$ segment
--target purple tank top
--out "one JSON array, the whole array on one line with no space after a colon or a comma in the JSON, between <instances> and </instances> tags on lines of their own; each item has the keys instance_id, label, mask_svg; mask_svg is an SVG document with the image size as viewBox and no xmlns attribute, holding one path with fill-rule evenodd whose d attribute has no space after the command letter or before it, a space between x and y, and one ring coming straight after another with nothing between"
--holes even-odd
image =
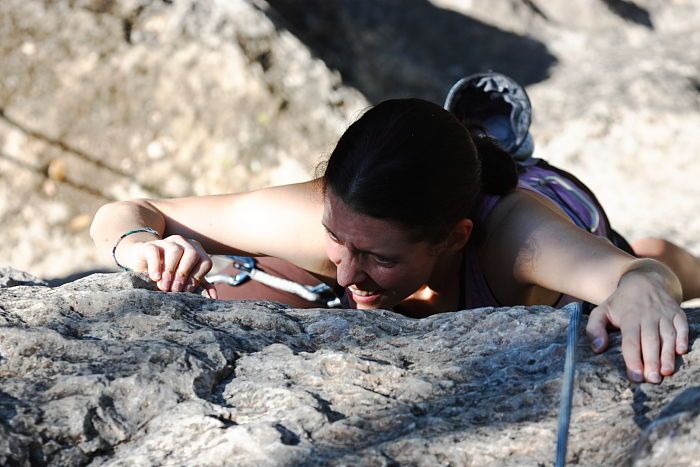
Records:
<instances>
[{"instance_id":1,"label":"purple tank top","mask_svg":"<svg viewBox=\"0 0 700 467\"><path fill-rule=\"evenodd\" d=\"M580 182L565 172L553 168L544 163L541 165L531 165L518 175L518 187L543 195L559 206L571 219L576 225L596 235L607 237L610 231L607 218L597 201L579 186ZM503 305L499 303L487 282L479 263L476 244L470 241L465 251L463 268L464 286L461 305L466 309L484 307L498 307ZM492 212L500 197L489 195L482 195L473 214L473 220L477 226L484 222ZM581 301L573 297L562 294L554 307L560 307L570 302ZM539 163L540 159L532 159L534 164Z\"/></svg>"}]
</instances>

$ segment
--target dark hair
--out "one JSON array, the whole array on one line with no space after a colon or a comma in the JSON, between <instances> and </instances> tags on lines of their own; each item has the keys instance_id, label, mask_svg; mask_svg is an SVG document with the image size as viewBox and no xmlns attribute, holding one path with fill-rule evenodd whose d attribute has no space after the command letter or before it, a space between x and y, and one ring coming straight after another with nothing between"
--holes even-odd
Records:
<instances>
[{"instance_id":1,"label":"dark hair","mask_svg":"<svg viewBox=\"0 0 700 467\"><path fill-rule=\"evenodd\" d=\"M480 192L491 194L503 194L514 188L517 182L515 166L510 156L499 148L484 132L477 129L468 130L450 113L434 103L413 98L384 101L370 109L347 129L338 142L328 161L323 178L324 192L330 190L353 210L372 217L396 221L407 228L416 240L425 240L437 243L445 238L460 219L469 217Z\"/></svg>"}]
</instances>

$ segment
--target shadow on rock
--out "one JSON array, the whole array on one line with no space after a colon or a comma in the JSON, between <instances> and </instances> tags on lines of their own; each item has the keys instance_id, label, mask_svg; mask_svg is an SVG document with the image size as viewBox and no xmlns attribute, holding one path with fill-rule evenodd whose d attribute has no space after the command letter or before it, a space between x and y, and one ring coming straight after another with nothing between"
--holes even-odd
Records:
<instances>
[{"instance_id":1,"label":"shadow on rock","mask_svg":"<svg viewBox=\"0 0 700 467\"><path fill-rule=\"evenodd\" d=\"M694 414L700 414L700 385L686 389L677 396L667 405L663 408L659 414L658 419L661 419L674 416L682 412L690 412Z\"/></svg>"},{"instance_id":2,"label":"shadow on rock","mask_svg":"<svg viewBox=\"0 0 700 467\"><path fill-rule=\"evenodd\" d=\"M289 30L308 46L310 50L330 67L340 71L345 82L361 91L370 101L375 102L394 97L420 97L441 103L452 83L464 75L491 69L507 73L525 86L548 78L549 70L557 61L544 44L531 38L504 31L453 11L436 7L425 0L338 0L331 2L323 0L306 0L302 7L295 0L267 0L274 10L268 14L279 28Z\"/></svg>"},{"instance_id":3,"label":"shadow on rock","mask_svg":"<svg viewBox=\"0 0 700 467\"><path fill-rule=\"evenodd\" d=\"M674 465L695 465L696 457L692 454L697 452L697 442L689 436L700 427L700 386L694 386L684 390L674 397L671 402L664 406L655 420L649 424L641 435L633 450L634 465L670 465L664 463L663 459L674 459ZM662 452L662 462L657 459Z\"/></svg>"},{"instance_id":4,"label":"shadow on rock","mask_svg":"<svg viewBox=\"0 0 700 467\"><path fill-rule=\"evenodd\" d=\"M625 0L603 0L603 3L614 13L628 21L632 22L650 29L655 29L650 14L648 10L637 5L633 2Z\"/></svg>"},{"instance_id":5,"label":"shadow on rock","mask_svg":"<svg viewBox=\"0 0 700 467\"><path fill-rule=\"evenodd\" d=\"M46 280L46 283L51 287L57 287L76 280L98 273L110 273L115 271L103 268L99 268L97 269L93 269L81 271L63 277L59 277Z\"/></svg>"}]
</instances>

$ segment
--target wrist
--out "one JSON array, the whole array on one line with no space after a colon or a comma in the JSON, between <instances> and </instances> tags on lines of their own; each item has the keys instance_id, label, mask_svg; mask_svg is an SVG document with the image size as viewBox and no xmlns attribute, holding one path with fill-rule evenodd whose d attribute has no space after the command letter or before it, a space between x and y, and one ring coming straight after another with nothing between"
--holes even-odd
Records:
<instances>
[{"instance_id":1,"label":"wrist","mask_svg":"<svg viewBox=\"0 0 700 467\"><path fill-rule=\"evenodd\" d=\"M121 235L114 245L112 252L112 256L117 266L125 271L129 271L132 269L126 266L118 260L118 255L119 251L123 251L124 247L149 241L158 240L162 238L158 232L149 227L142 227L144 228L139 228L128 231Z\"/></svg>"},{"instance_id":2,"label":"wrist","mask_svg":"<svg viewBox=\"0 0 700 467\"><path fill-rule=\"evenodd\" d=\"M659 261L648 258L643 258L633 261L627 269L622 274L617 286L622 285L623 281L630 280L636 277L641 278L663 288L673 297L676 302L681 303L683 295L681 284L677 276L665 265Z\"/></svg>"}]
</instances>

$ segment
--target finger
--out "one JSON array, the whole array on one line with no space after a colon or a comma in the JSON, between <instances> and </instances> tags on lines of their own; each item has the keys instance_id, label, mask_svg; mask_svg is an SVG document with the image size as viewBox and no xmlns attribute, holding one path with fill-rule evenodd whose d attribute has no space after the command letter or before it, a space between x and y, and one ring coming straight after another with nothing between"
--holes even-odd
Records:
<instances>
[{"instance_id":1,"label":"finger","mask_svg":"<svg viewBox=\"0 0 700 467\"><path fill-rule=\"evenodd\" d=\"M144 245L144 255L146 259L148 272L150 279L156 282L160 281L162 274L162 261L160 248L154 244L151 243Z\"/></svg>"},{"instance_id":2,"label":"finger","mask_svg":"<svg viewBox=\"0 0 700 467\"><path fill-rule=\"evenodd\" d=\"M688 334L689 334L687 318L684 311L680 309L680 311L676 313L673 319L673 323L675 328L676 334L675 350L677 354L683 354L687 353L688 349Z\"/></svg>"},{"instance_id":3,"label":"finger","mask_svg":"<svg viewBox=\"0 0 700 467\"><path fill-rule=\"evenodd\" d=\"M642 353L644 364L644 373L646 381L657 384L661 382L660 369L660 335L659 324L655 321L642 323L641 334Z\"/></svg>"},{"instance_id":4,"label":"finger","mask_svg":"<svg viewBox=\"0 0 700 467\"><path fill-rule=\"evenodd\" d=\"M207 255L206 259L202 259L198 264L192 271L188 280L188 284L185 291L191 292L195 290L199 285L206 275L211 269L212 263Z\"/></svg>"},{"instance_id":5,"label":"finger","mask_svg":"<svg viewBox=\"0 0 700 467\"><path fill-rule=\"evenodd\" d=\"M181 257L177 268L172 286L172 291L184 291L190 282L190 276L197 267L201 260L200 250L206 256L200 243L193 239L186 239L179 235L173 235L167 239L179 245L183 248L183 253Z\"/></svg>"},{"instance_id":6,"label":"finger","mask_svg":"<svg viewBox=\"0 0 700 467\"><path fill-rule=\"evenodd\" d=\"M200 243L194 239L190 239L191 244L196 250L199 257L199 263L192 269L186 290L190 292L195 290L213 266L213 262Z\"/></svg>"},{"instance_id":7,"label":"finger","mask_svg":"<svg viewBox=\"0 0 700 467\"><path fill-rule=\"evenodd\" d=\"M172 290L180 292L184 290L187 285L191 271L197 266L200 261L200 259L195 249L188 245L189 246L183 248L184 250L177 269L172 287Z\"/></svg>"},{"instance_id":8,"label":"finger","mask_svg":"<svg viewBox=\"0 0 700 467\"><path fill-rule=\"evenodd\" d=\"M622 339L622 345L621 343L623 357L627 368L628 378L635 382L643 382L643 365L641 357L641 351L640 328L636 326L621 329Z\"/></svg>"},{"instance_id":9,"label":"finger","mask_svg":"<svg viewBox=\"0 0 700 467\"><path fill-rule=\"evenodd\" d=\"M586 328L586 332L591 343L592 350L597 353L604 351L608 346L608 335L607 330L608 320L604 306L598 306L590 314Z\"/></svg>"},{"instance_id":10,"label":"finger","mask_svg":"<svg viewBox=\"0 0 700 467\"><path fill-rule=\"evenodd\" d=\"M663 319L660 323L659 326L661 337L662 346L661 347L661 373L664 377L673 374L675 367L675 358L676 354L675 350L676 336L676 330L671 321L667 319Z\"/></svg>"},{"instance_id":11,"label":"finger","mask_svg":"<svg viewBox=\"0 0 700 467\"><path fill-rule=\"evenodd\" d=\"M212 299L218 299L218 295L216 290L214 286L205 279L201 280L201 284L204 289L203 295L205 293Z\"/></svg>"},{"instance_id":12,"label":"finger","mask_svg":"<svg viewBox=\"0 0 700 467\"><path fill-rule=\"evenodd\" d=\"M157 243L161 245L163 252L163 260L164 264L163 268L163 272L161 280L158 284L160 290L166 291L170 291L174 280L175 273L178 267L179 262L184 250L181 246L171 241L162 241Z\"/></svg>"}]
</instances>

